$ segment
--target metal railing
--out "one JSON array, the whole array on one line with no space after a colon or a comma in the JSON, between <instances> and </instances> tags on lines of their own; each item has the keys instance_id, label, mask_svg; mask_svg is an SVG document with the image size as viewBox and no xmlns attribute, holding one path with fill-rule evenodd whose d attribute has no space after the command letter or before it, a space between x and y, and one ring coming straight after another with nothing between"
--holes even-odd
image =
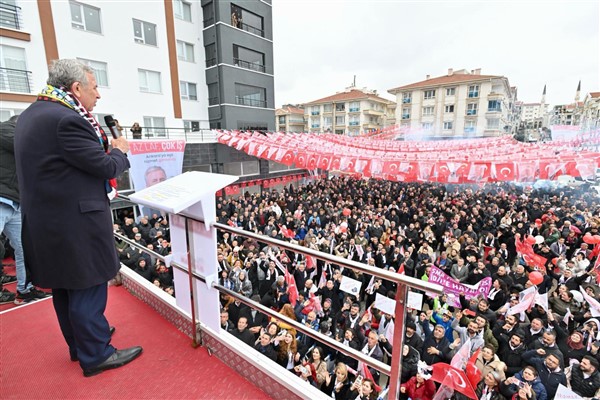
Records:
<instances>
[{"instance_id":1,"label":"metal railing","mask_svg":"<svg viewBox=\"0 0 600 400\"><path fill-rule=\"evenodd\" d=\"M243 60L243 59L233 57L234 63L234 65L247 69L261 72L265 72L265 67L264 65Z\"/></svg>"},{"instance_id":2,"label":"metal railing","mask_svg":"<svg viewBox=\"0 0 600 400\"><path fill-rule=\"evenodd\" d=\"M142 139L184 139L188 143L217 143L216 134L215 130L205 129L200 129L196 130L185 128L149 127L142 126ZM120 133L129 140L135 140L129 126L122 126L123 130Z\"/></svg>"},{"instance_id":3,"label":"metal railing","mask_svg":"<svg viewBox=\"0 0 600 400\"><path fill-rule=\"evenodd\" d=\"M217 96L213 97L209 97L208 100L208 104L211 105L215 105L219 104L219 97Z\"/></svg>"},{"instance_id":4,"label":"metal railing","mask_svg":"<svg viewBox=\"0 0 600 400\"><path fill-rule=\"evenodd\" d=\"M246 31L262 37L264 37L264 30L258 28L248 24L241 22L238 27L239 28Z\"/></svg>"},{"instance_id":5,"label":"metal railing","mask_svg":"<svg viewBox=\"0 0 600 400\"><path fill-rule=\"evenodd\" d=\"M0 27L9 28L17 30L22 30L21 7L11 4L0 1Z\"/></svg>"},{"instance_id":6,"label":"metal railing","mask_svg":"<svg viewBox=\"0 0 600 400\"><path fill-rule=\"evenodd\" d=\"M267 103L265 100L261 100L249 98L238 96L236 96L236 104L249 106L256 107L266 108L267 107Z\"/></svg>"},{"instance_id":7,"label":"metal railing","mask_svg":"<svg viewBox=\"0 0 600 400\"><path fill-rule=\"evenodd\" d=\"M25 93L31 93L31 71L22 70L7 68L0 68L0 91L14 92Z\"/></svg>"},{"instance_id":8,"label":"metal railing","mask_svg":"<svg viewBox=\"0 0 600 400\"><path fill-rule=\"evenodd\" d=\"M214 222L209 227L235 235L257 240L270 246L276 246L281 249L303 254L330 263L393 282L397 284L395 319L396 328L392 344L392 356L390 365L374 359L358 350L353 349L329 337L256 302L236 292L230 290L188 268L188 267L171 260L170 265L188 275L191 294L193 291L193 280L197 279L205 283L211 282L210 287L224 293L256 310L291 326L299 332L325 344L332 349L351 357L384 374L389 377L388 399L396 399L400 390L401 364L404 335L404 324L405 304L409 287L430 293L440 294L444 291L441 286L381 269L287 242L282 241L227 225ZM115 232L115 237L165 262L166 258ZM199 325L192 304L192 316L193 332L196 332ZM188 221L205 222L181 213L180 215L186 218L186 232ZM191 266L191 257L188 251L188 262ZM129 201L127 196L119 195L119 197Z\"/></svg>"},{"instance_id":9,"label":"metal railing","mask_svg":"<svg viewBox=\"0 0 600 400\"><path fill-rule=\"evenodd\" d=\"M211 58L206 60L206 68L212 67L213 66L217 64L217 58Z\"/></svg>"}]
</instances>

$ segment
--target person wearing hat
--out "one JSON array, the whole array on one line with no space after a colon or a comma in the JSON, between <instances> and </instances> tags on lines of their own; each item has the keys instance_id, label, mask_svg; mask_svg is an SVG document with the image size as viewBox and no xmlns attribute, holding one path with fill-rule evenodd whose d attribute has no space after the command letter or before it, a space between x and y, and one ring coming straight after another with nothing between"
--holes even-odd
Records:
<instances>
[{"instance_id":1,"label":"person wearing hat","mask_svg":"<svg viewBox=\"0 0 600 400\"><path fill-rule=\"evenodd\" d=\"M484 375L482 380L478 384L475 391L478 399L495 400L499 400L504 398L500 393L499 386L502 381L502 378L499 372L491 371Z\"/></svg>"},{"instance_id":2,"label":"person wearing hat","mask_svg":"<svg viewBox=\"0 0 600 400\"><path fill-rule=\"evenodd\" d=\"M432 400L436 390L435 385L431 379L431 369L433 369L421 360L418 364L417 374L408 380L409 381L402 385L400 389L401 393L406 394L412 399Z\"/></svg>"},{"instance_id":3,"label":"person wearing hat","mask_svg":"<svg viewBox=\"0 0 600 400\"><path fill-rule=\"evenodd\" d=\"M600 365L597 359L590 355L585 355L579 365L573 365L571 369L570 386L572 391L581 396L590 398L595 396L600 389L600 371L599 373Z\"/></svg>"},{"instance_id":4,"label":"person wearing hat","mask_svg":"<svg viewBox=\"0 0 600 400\"><path fill-rule=\"evenodd\" d=\"M567 331L563 327L563 326L556 321L552 313L548 313L548 317L549 325L556 331L557 337L557 344L563 356L563 365L569 365L571 360L581 361L582 357L588 352L584 343L584 334L576 330L569 335Z\"/></svg>"}]
</instances>

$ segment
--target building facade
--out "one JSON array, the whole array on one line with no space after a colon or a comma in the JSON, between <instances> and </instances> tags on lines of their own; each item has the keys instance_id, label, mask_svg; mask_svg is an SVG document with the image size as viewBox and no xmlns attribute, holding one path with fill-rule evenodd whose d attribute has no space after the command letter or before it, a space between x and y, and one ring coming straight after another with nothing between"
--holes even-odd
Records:
<instances>
[{"instance_id":1,"label":"building facade","mask_svg":"<svg viewBox=\"0 0 600 400\"><path fill-rule=\"evenodd\" d=\"M55 58L78 58L93 68L102 98L94 111L100 122L105 114L113 114L124 127L138 122L148 136L163 136L167 128L194 131L209 128L208 105L208 93L204 70L205 59L202 44L202 11L198 3L180 0L144 3L143 8L137 2L71 1L2 1L0 6L2 10L0 55L1 65L2 118L19 113L36 99L36 94L44 87L48 72L47 65Z\"/></svg>"},{"instance_id":2,"label":"building facade","mask_svg":"<svg viewBox=\"0 0 600 400\"><path fill-rule=\"evenodd\" d=\"M600 92L591 92L587 94L584 100L581 119L581 124L582 130L587 131L591 130L600 129Z\"/></svg>"},{"instance_id":3,"label":"building facade","mask_svg":"<svg viewBox=\"0 0 600 400\"><path fill-rule=\"evenodd\" d=\"M271 0L230 1L202 0L202 8L204 29L202 33L206 64L205 73L208 90L210 127L216 129L275 130L274 82L272 15Z\"/></svg>"},{"instance_id":4,"label":"building facade","mask_svg":"<svg viewBox=\"0 0 600 400\"><path fill-rule=\"evenodd\" d=\"M275 114L276 116L276 129L280 132L306 132L306 125L304 117L305 110L304 110L303 106L285 105L281 108L276 110Z\"/></svg>"},{"instance_id":5,"label":"building facade","mask_svg":"<svg viewBox=\"0 0 600 400\"><path fill-rule=\"evenodd\" d=\"M490 136L497 136L507 133L513 133L516 128L516 121L514 113L514 104L516 100L516 88L511 88L507 77L494 75L481 75L480 69L470 71L449 69L447 75L432 78L428 74L425 80L401 86L387 91L397 97L396 121L397 125L407 127L414 131L422 131L424 135L437 137Z\"/></svg>"},{"instance_id":6,"label":"building facade","mask_svg":"<svg viewBox=\"0 0 600 400\"><path fill-rule=\"evenodd\" d=\"M378 96L376 91L369 90L365 88L361 89L352 86L342 92L317 100L305 104L305 119L307 123L307 131L314 133L333 133L353 136L383 128L388 125L391 120L395 107L393 102Z\"/></svg>"},{"instance_id":7,"label":"building facade","mask_svg":"<svg viewBox=\"0 0 600 400\"><path fill-rule=\"evenodd\" d=\"M547 122L547 105L540 103L523 103L521 107L521 121L526 129L537 129L546 126Z\"/></svg>"}]
</instances>

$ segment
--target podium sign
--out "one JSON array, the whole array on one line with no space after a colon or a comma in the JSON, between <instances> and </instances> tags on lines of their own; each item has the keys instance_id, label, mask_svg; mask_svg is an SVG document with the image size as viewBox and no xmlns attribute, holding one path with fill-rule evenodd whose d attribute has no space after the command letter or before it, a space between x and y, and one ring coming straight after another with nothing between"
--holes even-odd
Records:
<instances>
[{"instance_id":1,"label":"podium sign","mask_svg":"<svg viewBox=\"0 0 600 400\"><path fill-rule=\"evenodd\" d=\"M236 176L190 171L132 194L129 198L134 202L169 213L172 259L179 264L188 267L188 242L192 271L206 277L206 283L197 280L193 281L195 303L198 314L197 319L216 331L220 330L219 309L219 292L211 287L211 282L218 280L217 258L216 254L217 244L216 229L211 226L216 219L215 193L238 179ZM175 267L173 271L177 306L192 315L192 309L189 276ZM186 230L186 216L196 219L188 221Z\"/></svg>"}]
</instances>

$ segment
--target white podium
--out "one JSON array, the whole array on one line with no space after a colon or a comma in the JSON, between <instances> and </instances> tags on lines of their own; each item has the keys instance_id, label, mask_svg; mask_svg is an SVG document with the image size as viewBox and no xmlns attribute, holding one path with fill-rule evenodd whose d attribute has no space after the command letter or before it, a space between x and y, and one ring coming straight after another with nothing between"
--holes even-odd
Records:
<instances>
[{"instance_id":1,"label":"white podium","mask_svg":"<svg viewBox=\"0 0 600 400\"><path fill-rule=\"evenodd\" d=\"M174 268L174 281L177 306L189 313L197 321L218 332L220 328L220 317L219 292L211 287L212 282L218 280L217 258L216 254L217 244L216 229L211 226L216 220L215 192L238 180L236 176L190 171L177 176L137 192L129 196L132 201L169 213L170 234L172 253L167 262L173 261L206 278L206 283L194 279L183 271Z\"/></svg>"}]
</instances>

